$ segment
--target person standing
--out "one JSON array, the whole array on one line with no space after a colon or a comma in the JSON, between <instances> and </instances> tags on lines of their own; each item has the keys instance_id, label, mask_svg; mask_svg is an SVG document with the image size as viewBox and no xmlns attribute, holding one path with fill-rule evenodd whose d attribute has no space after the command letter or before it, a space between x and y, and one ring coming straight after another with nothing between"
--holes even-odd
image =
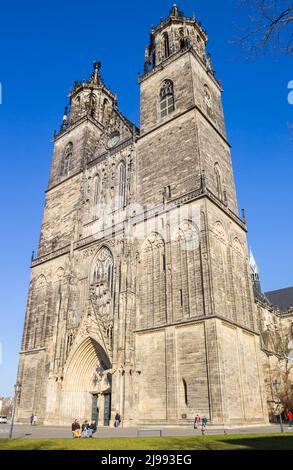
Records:
<instances>
[{"instance_id":1,"label":"person standing","mask_svg":"<svg viewBox=\"0 0 293 470\"><path fill-rule=\"evenodd\" d=\"M288 412L287 417L288 421L288 425L290 429L292 427L293 419L293 414L291 408Z\"/></svg>"},{"instance_id":2,"label":"person standing","mask_svg":"<svg viewBox=\"0 0 293 470\"><path fill-rule=\"evenodd\" d=\"M121 417L119 413L117 412L115 416L114 425L114 427L118 428L121 422Z\"/></svg>"},{"instance_id":3,"label":"person standing","mask_svg":"<svg viewBox=\"0 0 293 470\"><path fill-rule=\"evenodd\" d=\"M30 418L30 424L33 425L34 416L33 412Z\"/></svg>"},{"instance_id":4,"label":"person standing","mask_svg":"<svg viewBox=\"0 0 293 470\"><path fill-rule=\"evenodd\" d=\"M37 416L38 415L34 414L33 419L33 423L32 423L35 427L37 424Z\"/></svg>"},{"instance_id":5,"label":"person standing","mask_svg":"<svg viewBox=\"0 0 293 470\"><path fill-rule=\"evenodd\" d=\"M198 414L197 414L194 419L194 429L198 429L198 427L200 423L200 418Z\"/></svg>"},{"instance_id":6,"label":"person standing","mask_svg":"<svg viewBox=\"0 0 293 470\"><path fill-rule=\"evenodd\" d=\"M202 419L202 435L206 435L205 434L206 431L207 419L205 415Z\"/></svg>"}]
</instances>

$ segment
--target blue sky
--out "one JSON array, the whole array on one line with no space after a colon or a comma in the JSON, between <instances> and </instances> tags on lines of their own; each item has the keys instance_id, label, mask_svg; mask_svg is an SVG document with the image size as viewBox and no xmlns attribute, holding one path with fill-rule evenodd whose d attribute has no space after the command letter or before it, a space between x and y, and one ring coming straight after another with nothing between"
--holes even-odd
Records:
<instances>
[{"instance_id":1,"label":"blue sky","mask_svg":"<svg viewBox=\"0 0 293 470\"><path fill-rule=\"evenodd\" d=\"M2 345L2 364L0 368L0 394L11 394L15 382L30 271L29 266L31 251L37 249L44 201L44 191L47 185L52 149L52 133L59 127L69 91L75 80L90 76L93 59L102 61L102 74L106 83L118 96L120 110L139 125L139 88L136 74L143 69L144 49L148 41L150 27L168 14L173 1L93 1L57 0L44 1L28 0L24 2L1 2L0 54L0 80L3 90L3 102L0 109L1 193L2 229L0 233L1 259L1 280L0 341ZM246 209L250 244L261 270L262 285L265 291L292 285L292 172L293 168L292 157L293 142L289 139L288 123L293 122L293 106L288 104L288 81L293 80L292 59L284 56L266 56L247 62L238 47L230 42L237 32L234 23L245 24L246 12L235 7L237 0L218 1L214 0L181 0L178 6L190 17L194 11L209 33L209 45L218 79L222 80L224 90L223 101L229 140L232 146L232 154L239 204Z\"/></svg>"}]
</instances>

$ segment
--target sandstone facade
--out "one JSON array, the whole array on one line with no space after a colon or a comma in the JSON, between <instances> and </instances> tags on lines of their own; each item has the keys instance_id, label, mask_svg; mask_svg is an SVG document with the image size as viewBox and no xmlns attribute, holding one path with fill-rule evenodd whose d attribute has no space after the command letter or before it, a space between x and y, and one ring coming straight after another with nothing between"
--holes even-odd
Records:
<instances>
[{"instance_id":1,"label":"sandstone facade","mask_svg":"<svg viewBox=\"0 0 293 470\"><path fill-rule=\"evenodd\" d=\"M17 420L27 422L34 411L44 424L70 424L73 418L98 420L98 425L111 425L117 410L122 416L124 425L153 424L182 425L191 423L195 414L206 415L212 424L266 423L268 415L257 312L253 294L244 220L239 218L229 146L226 135L221 98L221 87L215 78L210 58L206 53L207 36L197 21L186 17L174 5L167 19L152 31L150 45L147 49L144 74L140 77L141 97L141 126L140 130L119 112L115 97L102 82L98 62L94 66L94 71L88 82L76 83L70 95L70 111L66 110L60 132L55 135L53 158L37 258L33 262L18 377L22 387L17 412Z\"/></svg>"}]
</instances>

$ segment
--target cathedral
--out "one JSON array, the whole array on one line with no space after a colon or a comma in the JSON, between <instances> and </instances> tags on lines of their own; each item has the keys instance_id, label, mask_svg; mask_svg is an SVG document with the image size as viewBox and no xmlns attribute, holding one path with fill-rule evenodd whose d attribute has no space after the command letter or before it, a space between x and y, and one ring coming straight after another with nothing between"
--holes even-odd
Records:
<instances>
[{"instance_id":1,"label":"cathedral","mask_svg":"<svg viewBox=\"0 0 293 470\"><path fill-rule=\"evenodd\" d=\"M32 258L31 275L18 374L21 389L16 410L17 421L27 423L34 412L44 425L69 425L74 418L96 420L99 426L112 426L115 413L121 414L123 426L156 425L191 425L195 415L206 416L212 425L267 424L273 400L271 380L282 376L280 345L285 337L290 344L293 312L279 312L261 291L257 267L248 252L245 213L239 216L229 145L226 134L221 95L222 89L213 69L212 60L206 49L208 36L196 17L186 17L175 4L167 17L151 30L149 46L145 49L143 74L139 76L140 94L140 129L119 110L116 97L103 82L100 63L95 61L90 79L75 83L70 92L70 106L66 106L60 130L54 134L54 148L37 256Z\"/></svg>"}]
</instances>

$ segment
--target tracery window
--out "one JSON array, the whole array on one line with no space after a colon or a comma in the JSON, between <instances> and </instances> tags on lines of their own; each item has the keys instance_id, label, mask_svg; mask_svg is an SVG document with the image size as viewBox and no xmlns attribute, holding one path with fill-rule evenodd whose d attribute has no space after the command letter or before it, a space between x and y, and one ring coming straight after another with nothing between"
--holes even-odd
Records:
<instances>
[{"instance_id":1,"label":"tracery window","mask_svg":"<svg viewBox=\"0 0 293 470\"><path fill-rule=\"evenodd\" d=\"M163 37L164 37L164 48L165 58L168 58L170 54L170 50L169 39L168 33L166 32Z\"/></svg>"},{"instance_id":2,"label":"tracery window","mask_svg":"<svg viewBox=\"0 0 293 470\"><path fill-rule=\"evenodd\" d=\"M72 156L73 145L70 141L66 147L65 150L65 154L62 162L61 173L62 176L68 176L69 173Z\"/></svg>"},{"instance_id":3,"label":"tracery window","mask_svg":"<svg viewBox=\"0 0 293 470\"><path fill-rule=\"evenodd\" d=\"M165 117L174 111L175 107L174 96L174 91L173 82L170 80L165 80L161 88L160 93L160 110L161 118Z\"/></svg>"},{"instance_id":4,"label":"tracery window","mask_svg":"<svg viewBox=\"0 0 293 470\"><path fill-rule=\"evenodd\" d=\"M111 251L106 247L104 247L99 250L93 269L92 276L92 285L102 284L103 286L107 286L109 292L113 295L114 277L114 261Z\"/></svg>"},{"instance_id":5,"label":"tracery window","mask_svg":"<svg viewBox=\"0 0 293 470\"><path fill-rule=\"evenodd\" d=\"M100 204L101 196L101 180L99 175L97 175L95 179L95 183L94 190L95 191L94 196L94 218L97 214L97 212Z\"/></svg>"},{"instance_id":6,"label":"tracery window","mask_svg":"<svg viewBox=\"0 0 293 470\"><path fill-rule=\"evenodd\" d=\"M124 208L126 200L126 167L125 162L121 162L119 166L119 191L118 208Z\"/></svg>"}]
</instances>

